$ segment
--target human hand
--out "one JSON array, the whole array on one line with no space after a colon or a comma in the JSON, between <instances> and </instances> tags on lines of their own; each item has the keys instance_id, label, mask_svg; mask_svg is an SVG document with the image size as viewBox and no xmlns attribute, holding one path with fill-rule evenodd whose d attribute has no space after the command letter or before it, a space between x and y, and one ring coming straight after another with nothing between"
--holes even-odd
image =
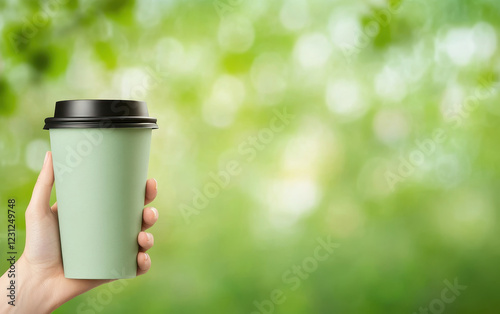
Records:
<instances>
[{"instance_id":1,"label":"human hand","mask_svg":"<svg viewBox=\"0 0 500 314\"><path fill-rule=\"evenodd\" d=\"M0 303L0 313L49 313L67 301L79 295L100 285L113 281L109 279L98 280L88 279L73 279L65 278L63 268L61 253L57 212L57 203L50 207L50 196L54 180L52 157L51 153L47 152L43 166L33 191L32 197L25 214L26 222L26 242L24 251L16 264L16 307L7 305L7 300ZM148 207L143 210L143 217L142 230L138 236L139 251L137 257L137 275L145 274L151 268L151 260L146 251L152 247L154 243L153 235L144 231L155 224L158 218L158 211L152 207ZM157 194L157 182L153 178L146 181L145 206L153 201ZM9 278L4 274L0 279L0 287L8 287Z\"/></svg>"}]
</instances>

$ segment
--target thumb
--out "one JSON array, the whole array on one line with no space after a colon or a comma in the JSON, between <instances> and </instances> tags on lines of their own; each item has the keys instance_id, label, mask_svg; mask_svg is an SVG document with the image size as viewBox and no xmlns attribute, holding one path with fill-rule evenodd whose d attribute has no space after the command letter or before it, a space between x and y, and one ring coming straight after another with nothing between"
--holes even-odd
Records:
<instances>
[{"instance_id":1,"label":"thumb","mask_svg":"<svg viewBox=\"0 0 500 314\"><path fill-rule=\"evenodd\" d=\"M41 209L50 209L50 197L54 179L52 159L52 155L50 151L46 153L44 163L41 171L36 182L30 202L29 206L32 210L37 211Z\"/></svg>"}]
</instances>

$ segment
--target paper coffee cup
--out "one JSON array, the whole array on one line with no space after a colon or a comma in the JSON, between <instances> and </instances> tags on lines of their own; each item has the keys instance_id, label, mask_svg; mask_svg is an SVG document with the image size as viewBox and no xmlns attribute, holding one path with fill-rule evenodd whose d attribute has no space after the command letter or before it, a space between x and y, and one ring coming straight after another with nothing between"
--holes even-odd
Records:
<instances>
[{"instance_id":1,"label":"paper coffee cup","mask_svg":"<svg viewBox=\"0 0 500 314\"><path fill-rule=\"evenodd\" d=\"M108 279L131 278L136 276L138 247L137 236L141 229L152 129L158 128L155 118L149 117L146 103L140 101L120 100L66 100L56 102L54 117L45 119L45 129L49 129L54 171L62 256L65 277L83 279Z\"/></svg>"}]
</instances>

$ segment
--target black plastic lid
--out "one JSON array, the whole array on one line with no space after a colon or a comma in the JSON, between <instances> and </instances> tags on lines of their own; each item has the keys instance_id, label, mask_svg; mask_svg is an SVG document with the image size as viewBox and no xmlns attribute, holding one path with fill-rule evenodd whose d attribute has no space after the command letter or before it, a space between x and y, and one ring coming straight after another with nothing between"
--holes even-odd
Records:
<instances>
[{"instance_id":1,"label":"black plastic lid","mask_svg":"<svg viewBox=\"0 0 500 314\"><path fill-rule=\"evenodd\" d=\"M65 128L144 128L157 129L156 118L149 117L147 106L144 101L124 100L86 99L80 100L65 100L56 102L54 117L46 118L44 129Z\"/></svg>"}]
</instances>

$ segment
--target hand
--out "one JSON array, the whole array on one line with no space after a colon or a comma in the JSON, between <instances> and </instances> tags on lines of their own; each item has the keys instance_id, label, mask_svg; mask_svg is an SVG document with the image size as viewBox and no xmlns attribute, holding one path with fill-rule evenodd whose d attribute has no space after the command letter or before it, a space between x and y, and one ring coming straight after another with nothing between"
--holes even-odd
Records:
<instances>
[{"instance_id":1,"label":"hand","mask_svg":"<svg viewBox=\"0 0 500 314\"><path fill-rule=\"evenodd\" d=\"M54 178L51 152L47 152L43 166L33 191L31 200L26 211L26 243L24 251L16 264L16 307L7 305L7 300L0 303L0 313L37 313L50 312L74 297L105 283L111 282L112 280L70 279L64 277L60 245L59 231L57 215L57 203L51 207L49 202ZM151 260L146 251L154 245L153 235L144 231L154 225L158 218L158 211L152 207L148 207L143 210L142 230L138 235L139 251L137 257L137 275L141 275L147 272L151 266ZM154 200L157 194L157 181L150 178L146 183L145 205ZM5 290L10 280L5 273L0 279L0 287Z\"/></svg>"}]
</instances>

